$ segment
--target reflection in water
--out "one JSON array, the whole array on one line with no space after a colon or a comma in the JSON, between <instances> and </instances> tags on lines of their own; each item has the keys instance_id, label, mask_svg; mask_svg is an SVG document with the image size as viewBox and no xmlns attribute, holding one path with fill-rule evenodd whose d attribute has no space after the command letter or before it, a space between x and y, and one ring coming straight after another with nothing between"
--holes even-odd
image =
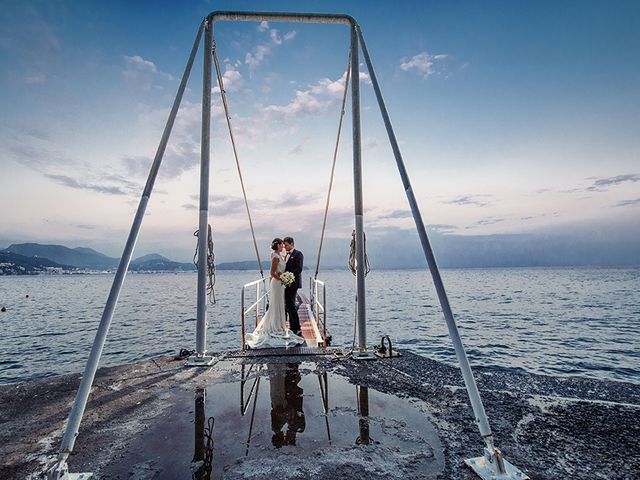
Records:
<instances>
[{"instance_id":1,"label":"reflection in water","mask_svg":"<svg viewBox=\"0 0 640 480\"><path fill-rule=\"evenodd\" d=\"M327 372L323 372L322 374L318 374L318 379L320 387L324 416L325 423L329 445L333 444L332 443L331 438L331 434L329 424L328 387L328 379Z\"/></svg>"},{"instance_id":2,"label":"reflection in water","mask_svg":"<svg viewBox=\"0 0 640 480\"><path fill-rule=\"evenodd\" d=\"M205 416L206 393L205 388L199 388L196 390L195 403L195 422L194 455L192 461L192 480L209 480L211 477L214 442L213 441L213 435L214 417L209 417L205 427Z\"/></svg>"},{"instance_id":3,"label":"reflection in water","mask_svg":"<svg viewBox=\"0 0 640 480\"><path fill-rule=\"evenodd\" d=\"M369 392L368 387L360 386L356 386L356 393L358 401L359 429L359 435L356 439L356 445L368 445L371 443L380 443L370 438L369 409Z\"/></svg>"},{"instance_id":4,"label":"reflection in water","mask_svg":"<svg viewBox=\"0 0 640 480\"><path fill-rule=\"evenodd\" d=\"M297 363L269 365L255 363L253 367L245 363L242 377L231 381L219 376L202 386L202 377L193 379L188 390L180 388L167 397L166 413L150 421L149 428L135 434L130 441L135 448L126 449L118 459L105 467L102 478L178 479L207 480L222 478L256 478L256 464L264 468L259 477L290 478L294 470L296 478L316 477L318 472L334 472L337 479L365 461L374 444L384 461L375 464L380 478L394 478L403 473L405 478L431 478L444 470L443 450L435 429L423 412L406 400L365 387L357 387L346 378L335 373L312 373L316 364ZM218 364L224 375L242 367L227 361Z\"/></svg>"},{"instance_id":5,"label":"reflection in water","mask_svg":"<svg viewBox=\"0 0 640 480\"><path fill-rule=\"evenodd\" d=\"M299 385L301 377L298 363L288 363L284 374L275 367L269 369L269 374L271 405L271 412L272 444L277 448L287 445L296 445L296 434L304 432L306 423L303 408L303 390Z\"/></svg>"}]
</instances>

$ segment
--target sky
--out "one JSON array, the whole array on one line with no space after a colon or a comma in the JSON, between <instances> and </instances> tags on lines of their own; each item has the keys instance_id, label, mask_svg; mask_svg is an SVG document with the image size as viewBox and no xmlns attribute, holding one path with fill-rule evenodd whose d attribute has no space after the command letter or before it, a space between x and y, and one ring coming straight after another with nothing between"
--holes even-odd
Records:
<instances>
[{"instance_id":1,"label":"sky","mask_svg":"<svg viewBox=\"0 0 640 480\"><path fill-rule=\"evenodd\" d=\"M120 255L201 19L213 10L296 11L352 14L361 26L413 186L437 256L442 266L640 264L640 3L633 1L494 2L276 1L3 1L0 13L0 248L25 241L91 247L111 256ZM268 259L270 239L291 234L312 263L317 254L348 61L349 32L346 26L255 22L218 22L214 32L242 171L262 257ZM134 256L155 252L186 262L193 256L198 218L202 80L201 46L150 202ZM425 262L365 64L361 65L363 194L368 251L373 268L422 266ZM218 86L214 82L212 93L210 216L218 262L255 258ZM328 267L345 265L354 221L351 110L347 105L339 148L322 261Z\"/></svg>"}]
</instances>

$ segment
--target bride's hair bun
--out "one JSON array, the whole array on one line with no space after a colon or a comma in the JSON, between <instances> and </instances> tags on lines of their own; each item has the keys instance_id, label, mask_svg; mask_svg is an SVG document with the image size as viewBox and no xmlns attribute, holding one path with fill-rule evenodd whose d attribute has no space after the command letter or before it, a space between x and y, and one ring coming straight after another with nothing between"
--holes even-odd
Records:
<instances>
[{"instance_id":1,"label":"bride's hair bun","mask_svg":"<svg viewBox=\"0 0 640 480\"><path fill-rule=\"evenodd\" d=\"M278 245L283 243L283 240L279 238L275 238L272 242L271 245L271 249L275 251L276 250L277 250Z\"/></svg>"}]
</instances>

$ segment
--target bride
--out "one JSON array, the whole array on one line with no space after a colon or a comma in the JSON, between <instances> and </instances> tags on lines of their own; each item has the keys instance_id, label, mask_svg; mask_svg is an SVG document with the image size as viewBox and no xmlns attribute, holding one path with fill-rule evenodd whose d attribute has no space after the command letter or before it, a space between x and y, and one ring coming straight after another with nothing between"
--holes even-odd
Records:
<instances>
[{"instance_id":1,"label":"bride","mask_svg":"<svg viewBox=\"0 0 640 480\"><path fill-rule=\"evenodd\" d=\"M303 337L295 335L291 330L286 328L285 319L284 286L281 281L281 275L285 270L286 262L282 255L284 247L283 240L279 238L275 238L272 242L271 246L272 252L271 257L269 307L253 333L246 333L246 343L251 348L288 347L306 343Z\"/></svg>"}]
</instances>

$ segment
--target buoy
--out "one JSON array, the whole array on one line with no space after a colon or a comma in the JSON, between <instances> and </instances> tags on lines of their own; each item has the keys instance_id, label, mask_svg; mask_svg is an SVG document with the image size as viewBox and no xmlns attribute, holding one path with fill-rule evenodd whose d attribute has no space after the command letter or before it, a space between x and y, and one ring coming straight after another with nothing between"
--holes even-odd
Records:
<instances>
[{"instance_id":1,"label":"buoy","mask_svg":"<svg viewBox=\"0 0 640 480\"><path fill-rule=\"evenodd\" d=\"M29 295L27 294L26 293L25 298L29 298Z\"/></svg>"},{"instance_id":2,"label":"buoy","mask_svg":"<svg viewBox=\"0 0 640 480\"><path fill-rule=\"evenodd\" d=\"M2 312L6 312L7 308L6 310L6 306L5 308L4 306L0 308L1 313Z\"/></svg>"}]
</instances>

